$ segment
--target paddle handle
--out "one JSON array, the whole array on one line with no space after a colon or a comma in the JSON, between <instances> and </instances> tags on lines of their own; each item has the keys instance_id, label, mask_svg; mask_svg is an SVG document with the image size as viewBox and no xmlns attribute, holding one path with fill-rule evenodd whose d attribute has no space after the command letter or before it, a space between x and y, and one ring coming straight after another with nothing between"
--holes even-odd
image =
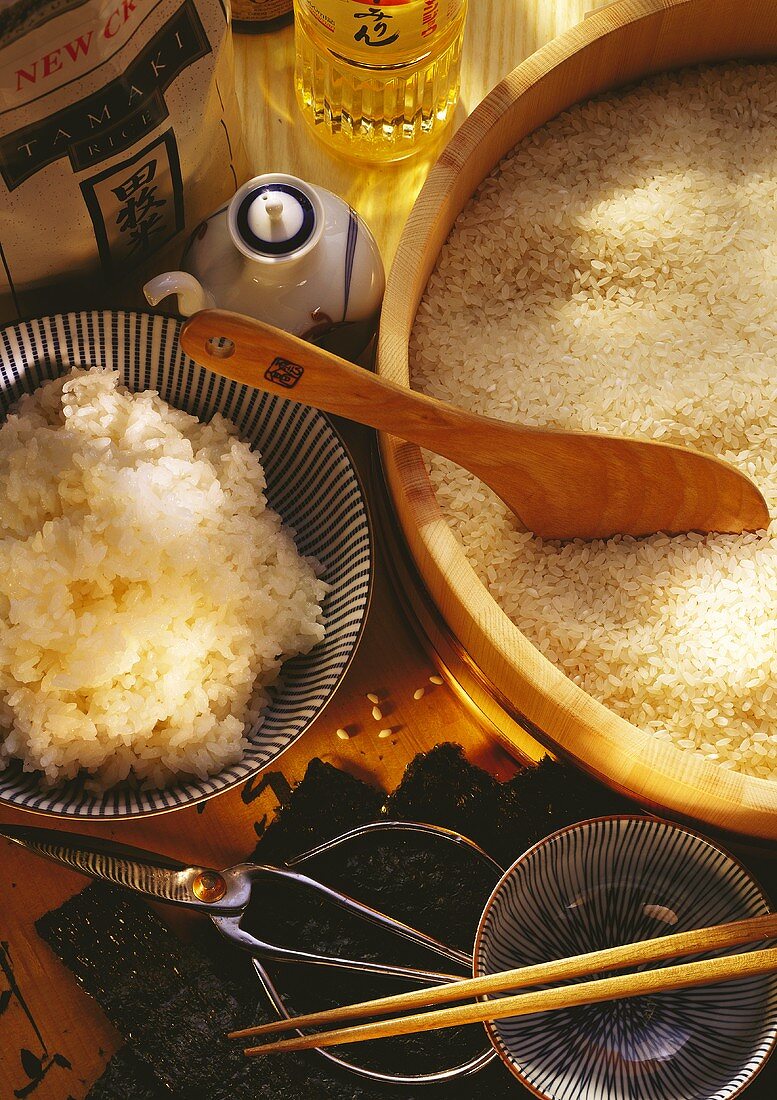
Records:
<instances>
[{"instance_id":1,"label":"paddle handle","mask_svg":"<svg viewBox=\"0 0 777 1100\"><path fill-rule=\"evenodd\" d=\"M400 437L457 461L464 460L473 431L481 430L487 420L388 381L329 352L263 322L224 310L214 309L197 312L185 322L179 339L184 351L199 363L233 380ZM225 348L218 345L219 339L231 341Z\"/></svg>"}]
</instances>

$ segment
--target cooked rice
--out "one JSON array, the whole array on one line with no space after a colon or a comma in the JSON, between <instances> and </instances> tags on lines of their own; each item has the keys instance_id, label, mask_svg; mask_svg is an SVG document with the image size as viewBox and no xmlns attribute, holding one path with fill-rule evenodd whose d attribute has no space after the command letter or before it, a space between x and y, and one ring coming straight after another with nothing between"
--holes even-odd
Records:
<instances>
[{"instance_id":1,"label":"cooked rice","mask_svg":"<svg viewBox=\"0 0 777 1100\"><path fill-rule=\"evenodd\" d=\"M657 77L624 92L576 106L521 142L484 183L460 216L442 252L419 311L411 344L412 382L423 391L479 412L532 425L611 432L690 445L725 458L753 477L777 515L777 66L728 64ZM777 779L777 522L763 535L627 538L556 545L520 531L502 503L475 478L442 459L430 457L430 472L441 504L482 582L526 636L575 682L628 721L729 768Z\"/></svg>"},{"instance_id":2,"label":"cooked rice","mask_svg":"<svg viewBox=\"0 0 777 1100\"><path fill-rule=\"evenodd\" d=\"M244 727L257 721L284 658L308 650L324 637L320 604L326 590L312 563L299 556L290 532L267 505L260 459L221 416L206 424L165 404L154 391L131 395L118 384L118 373L77 370L23 398L0 430L0 764L15 756L53 785L85 768L98 786L109 786L133 774L150 785L162 785L184 774L205 777L240 759L245 747Z\"/></svg>"}]
</instances>

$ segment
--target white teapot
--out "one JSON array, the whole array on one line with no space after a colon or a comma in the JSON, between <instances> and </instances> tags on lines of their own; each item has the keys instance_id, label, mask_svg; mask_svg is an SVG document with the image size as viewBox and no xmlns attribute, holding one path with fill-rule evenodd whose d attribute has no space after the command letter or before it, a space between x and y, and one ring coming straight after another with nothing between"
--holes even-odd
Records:
<instances>
[{"instance_id":1,"label":"white teapot","mask_svg":"<svg viewBox=\"0 0 777 1100\"><path fill-rule=\"evenodd\" d=\"M272 173L255 177L242 186L227 205L211 214L192 234L180 262L184 270L167 272L149 280L142 289L152 307L171 294L177 295L179 312L187 316L202 309L216 306L256 317L353 359L367 346L376 328L385 282L383 267L377 244L362 219L337 195L289 175Z\"/></svg>"}]
</instances>

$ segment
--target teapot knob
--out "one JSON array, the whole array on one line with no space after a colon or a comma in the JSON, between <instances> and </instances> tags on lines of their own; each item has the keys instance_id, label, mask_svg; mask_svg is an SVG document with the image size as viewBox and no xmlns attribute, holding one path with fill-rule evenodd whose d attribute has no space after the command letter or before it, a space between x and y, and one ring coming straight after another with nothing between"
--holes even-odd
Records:
<instances>
[{"instance_id":1,"label":"teapot knob","mask_svg":"<svg viewBox=\"0 0 777 1100\"><path fill-rule=\"evenodd\" d=\"M265 210L269 218L271 223L279 223L282 219L284 212L284 204L281 198L275 193L265 193L262 197L265 201Z\"/></svg>"},{"instance_id":2,"label":"teapot knob","mask_svg":"<svg viewBox=\"0 0 777 1100\"><path fill-rule=\"evenodd\" d=\"M282 174L269 174L252 180L239 189L231 201L228 210L228 226L233 243L247 258L268 263L276 263L299 258L309 252L321 237L325 219L321 200L312 186L294 177Z\"/></svg>"}]
</instances>

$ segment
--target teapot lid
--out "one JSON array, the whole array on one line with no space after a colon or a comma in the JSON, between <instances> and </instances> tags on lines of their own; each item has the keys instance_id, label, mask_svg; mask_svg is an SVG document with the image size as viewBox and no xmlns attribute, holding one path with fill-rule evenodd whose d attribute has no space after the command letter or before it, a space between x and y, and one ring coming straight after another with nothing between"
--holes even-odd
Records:
<instances>
[{"instance_id":1,"label":"teapot lid","mask_svg":"<svg viewBox=\"0 0 777 1100\"><path fill-rule=\"evenodd\" d=\"M301 257L312 249L320 237L324 222L323 209L320 198L309 184L295 177L284 174L265 174L254 178L241 187L230 202L228 213L229 230L234 244L247 258L273 263Z\"/></svg>"}]
</instances>

